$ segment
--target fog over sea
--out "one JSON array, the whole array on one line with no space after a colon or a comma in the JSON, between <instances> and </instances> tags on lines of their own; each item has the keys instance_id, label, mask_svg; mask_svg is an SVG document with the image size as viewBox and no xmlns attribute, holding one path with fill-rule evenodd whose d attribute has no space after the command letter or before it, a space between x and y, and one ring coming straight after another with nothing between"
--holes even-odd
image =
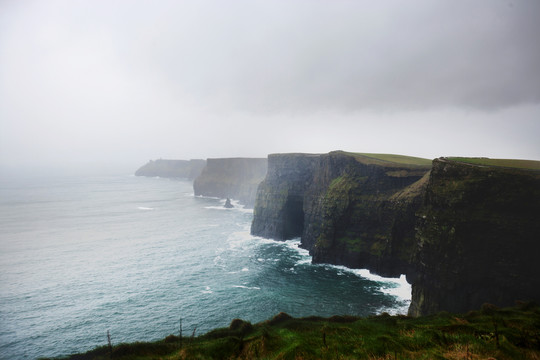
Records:
<instances>
[{"instance_id":1,"label":"fog over sea","mask_svg":"<svg viewBox=\"0 0 540 360\"><path fill-rule=\"evenodd\" d=\"M185 336L204 333L214 328L227 326L234 317L254 322L264 321L282 311L294 316L369 315L385 311L405 313L410 300L410 287L403 279L386 279L371 275L366 271L328 265L313 265L307 251L299 248L299 239L283 242L251 236L249 232L253 212L238 205L233 209L224 209L224 199L194 197L191 181L124 176L81 176L21 178L13 177L0 179L0 359L31 359L83 352L106 343L108 330L114 343L158 340L172 333L178 334L180 317Z\"/></svg>"}]
</instances>

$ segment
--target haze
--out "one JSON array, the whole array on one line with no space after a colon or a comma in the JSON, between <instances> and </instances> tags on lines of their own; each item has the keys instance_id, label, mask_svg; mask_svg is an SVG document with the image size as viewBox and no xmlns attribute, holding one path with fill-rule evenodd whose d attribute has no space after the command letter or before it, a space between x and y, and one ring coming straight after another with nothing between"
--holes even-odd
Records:
<instances>
[{"instance_id":1,"label":"haze","mask_svg":"<svg viewBox=\"0 0 540 360\"><path fill-rule=\"evenodd\" d=\"M455 155L540 159L540 2L535 0L511 1L488 0L476 1L316 1L27 1L5 0L0 2L0 167L5 169L47 167L109 166L133 171L151 158L180 159L243 156L262 157L274 152L327 152L333 150L403 154L430 158Z\"/></svg>"}]
</instances>

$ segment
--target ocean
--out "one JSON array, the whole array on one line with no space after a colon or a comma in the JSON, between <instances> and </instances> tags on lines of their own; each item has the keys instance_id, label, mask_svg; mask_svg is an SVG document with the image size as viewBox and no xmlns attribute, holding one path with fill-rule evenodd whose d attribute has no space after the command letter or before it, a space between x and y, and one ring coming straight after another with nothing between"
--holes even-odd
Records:
<instances>
[{"instance_id":1,"label":"ocean","mask_svg":"<svg viewBox=\"0 0 540 360\"><path fill-rule=\"evenodd\" d=\"M310 316L353 315L366 316L382 312L405 313L410 302L411 289L404 278L388 279L372 275L367 271L323 264L313 265L307 251L299 247L299 239L282 242L251 236L249 231L253 212L234 201L235 209L224 209L224 199L195 197L190 181L120 175L20 178L2 178L0 182L0 359L30 359L59 356L85 351L106 344L108 330L114 343L157 340L179 332L180 318L184 336L199 335L214 328L228 326L232 319L239 318L255 323L268 319L282 311L296 317Z\"/></svg>"}]
</instances>

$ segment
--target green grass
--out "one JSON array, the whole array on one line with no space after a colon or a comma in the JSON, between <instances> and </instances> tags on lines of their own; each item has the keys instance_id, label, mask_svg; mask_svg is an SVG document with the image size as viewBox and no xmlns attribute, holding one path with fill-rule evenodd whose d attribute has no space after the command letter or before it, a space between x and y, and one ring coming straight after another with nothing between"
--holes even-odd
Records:
<instances>
[{"instance_id":1,"label":"green grass","mask_svg":"<svg viewBox=\"0 0 540 360\"><path fill-rule=\"evenodd\" d=\"M486 359L491 357L498 359L540 359L540 308L533 304L522 304L514 308L497 309L493 306L483 306L482 310L459 315L446 313L416 318L383 314L366 318L343 316L324 318L315 317L296 319L282 313L270 320L255 325L235 319L229 328L218 329L195 338L184 338L181 347L178 338L172 335L161 341L152 343L121 344L113 348L113 359L131 360L162 359L176 360L185 359L381 359ZM110 359L107 347L100 347L85 354L73 355L66 359Z\"/></svg>"},{"instance_id":2,"label":"green grass","mask_svg":"<svg viewBox=\"0 0 540 360\"><path fill-rule=\"evenodd\" d=\"M540 161L529 160L511 159L501 159L479 158L455 157L449 157L448 159L459 162L462 162L470 164L485 166L491 166L513 168L525 169L534 170L540 170Z\"/></svg>"},{"instance_id":3,"label":"green grass","mask_svg":"<svg viewBox=\"0 0 540 360\"><path fill-rule=\"evenodd\" d=\"M355 157L358 160L364 163L385 166L389 166L404 165L407 167L413 166L414 167L430 168L432 164L432 160L423 158L408 156L392 154L359 153L343 152L340 153L351 155Z\"/></svg>"}]
</instances>

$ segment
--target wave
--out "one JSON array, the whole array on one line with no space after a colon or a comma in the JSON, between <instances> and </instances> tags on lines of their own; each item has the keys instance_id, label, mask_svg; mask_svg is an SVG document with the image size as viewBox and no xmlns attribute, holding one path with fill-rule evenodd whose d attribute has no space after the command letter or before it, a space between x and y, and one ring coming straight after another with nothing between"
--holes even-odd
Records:
<instances>
[{"instance_id":1,"label":"wave","mask_svg":"<svg viewBox=\"0 0 540 360\"><path fill-rule=\"evenodd\" d=\"M380 290L386 294L395 296L405 301L410 301L411 299L412 289L410 284L406 280L406 276L403 274L398 278L383 277L372 273L367 269L352 269L342 265L320 264L325 267L337 269L341 271L350 273L371 281L382 283Z\"/></svg>"},{"instance_id":2,"label":"wave","mask_svg":"<svg viewBox=\"0 0 540 360\"><path fill-rule=\"evenodd\" d=\"M342 265L322 264L313 264L311 255L307 249L300 247L301 243L300 237L293 239L284 241L259 237L250 234L248 225L244 230L236 232L230 235L227 241L230 249L241 250L245 250L249 247L255 247L268 244L269 245L280 246L292 251L295 261L293 267L283 270L292 273L297 273L297 267L312 267L314 271L321 268L332 269L337 275L342 276L346 274L351 274L376 283L377 290L382 293L391 296L395 298L396 306L379 308L378 312L387 312L391 314L406 314L412 297L412 290L411 286L406 280L406 276L402 275L398 278L392 278L384 277L370 273L369 269L353 269ZM271 261L276 259L268 258L258 257L254 259L260 263ZM246 267L240 271L246 272L250 270Z\"/></svg>"},{"instance_id":3,"label":"wave","mask_svg":"<svg viewBox=\"0 0 540 360\"><path fill-rule=\"evenodd\" d=\"M300 247L301 243L300 238L284 241L254 237L260 244L278 244L296 252L299 257L294 266L286 271L295 273L295 267L302 266L311 266L337 270L337 275L342 275L349 273L368 280L379 283L379 291L385 294L395 297L397 302L402 305L390 308L381 308L380 312L385 311L389 313L396 314L406 313L412 297L412 286L406 281L406 277L403 273L399 278L392 278L384 277L370 273L369 269L353 269L342 265L322 264L312 264L312 258L308 250Z\"/></svg>"},{"instance_id":4,"label":"wave","mask_svg":"<svg viewBox=\"0 0 540 360\"><path fill-rule=\"evenodd\" d=\"M155 208L147 207L140 206L136 208L139 210L145 210L143 211L155 210L153 209Z\"/></svg>"},{"instance_id":5,"label":"wave","mask_svg":"<svg viewBox=\"0 0 540 360\"><path fill-rule=\"evenodd\" d=\"M233 285L232 287L236 288L240 288L252 290L261 290L261 288L259 287L254 287L256 286L250 287L242 285Z\"/></svg>"},{"instance_id":6,"label":"wave","mask_svg":"<svg viewBox=\"0 0 540 360\"><path fill-rule=\"evenodd\" d=\"M222 198L209 196L199 195L194 195L194 197L204 199L212 199L219 200Z\"/></svg>"},{"instance_id":7,"label":"wave","mask_svg":"<svg viewBox=\"0 0 540 360\"><path fill-rule=\"evenodd\" d=\"M226 202L226 199L216 198L206 197L204 198L216 199L220 201L221 205L219 206L206 206L203 208L208 209L216 210L233 211L238 211L244 213L252 214L254 209L246 208L245 209L245 205L241 204L240 204L239 200L230 199L232 207L233 208L225 208L224 206Z\"/></svg>"}]
</instances>

